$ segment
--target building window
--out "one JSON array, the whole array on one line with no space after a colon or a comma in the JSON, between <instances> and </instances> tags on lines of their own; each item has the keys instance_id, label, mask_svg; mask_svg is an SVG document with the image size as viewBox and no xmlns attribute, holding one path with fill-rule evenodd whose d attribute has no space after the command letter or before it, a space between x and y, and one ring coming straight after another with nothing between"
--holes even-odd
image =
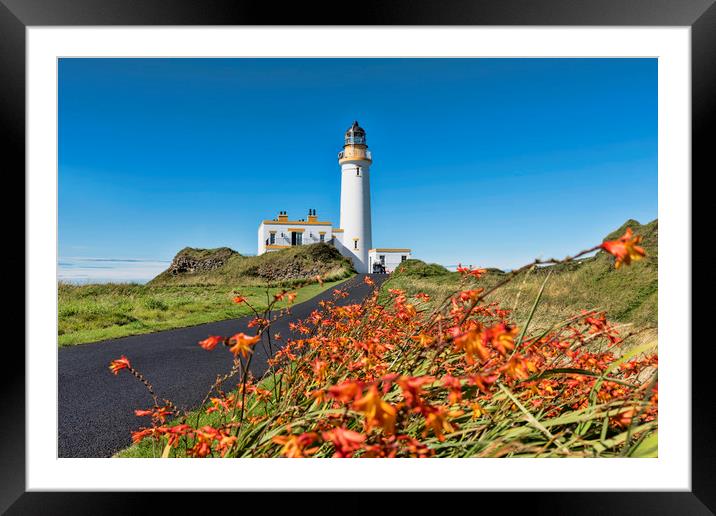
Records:
<instances>
[{"instance_id":1,"label":"building window","mask_svg":"<svg viewBox=\"0 0 716 516\"><path fill-rule=\"evenodd\" d=\"M406 261L407 257L406 255L402 255L401 258L401 262Z\"/></svg>"},{"instance_id":2,"label":"building window","mask_svg":"<svg viewBox=\"0 0 716 516\"><path fill-rule=\"evenodd\" d=\"M385 255L380 255L379 258L380 263L384 265L385 263Z\"/></svg>"},{"instance_id":3,"label":"building window","mask_svg":"<svg viewBox=\"0 0 716 516\"><path fill-rule=\"evenodd\" d=\"M325 242L325 234L320 234L320 242Z\"/></svg>"},{"instance_id":4,"label":"building window","mask_svg":"<svg viewBox=\"0 0 716 516\"><path fill-rule=\"evenodd\" d=\"M275 240L276 234L274 233L270 233L269 242L270 245L274 245L275 244Z\"/></svg>"},{"instance_id":5,"label":"building window","mask_svg":"<svg viewBox=\"0 0 716 516\"><path fill-rule=\"evenodd\" d=\"M291 232L291 245L294 246L298 245L302 245L302 233L300 232Z\"/></svg>"}]
</instances>

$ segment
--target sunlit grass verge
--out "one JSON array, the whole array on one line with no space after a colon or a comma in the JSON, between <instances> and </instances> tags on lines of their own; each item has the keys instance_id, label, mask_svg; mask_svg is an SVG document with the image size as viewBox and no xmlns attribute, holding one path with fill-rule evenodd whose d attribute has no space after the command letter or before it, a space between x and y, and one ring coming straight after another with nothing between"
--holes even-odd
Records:
<instances>
[{"instance_id":1,"label":"sunlit grass verge","mask_svg":"<svg viewBox=\"0 0 716 516\"><path fill-rule=\"evenodd\" d=\"M268 299L266 286L153 286L134 284L104 284L76 285L60 283L58 287L58 343L60 347L189 326L244 316L252 313L247 304L232 304L231 299L238 291L253 305L263 310L276 293L283 291L284 287L272 287L268 289ZM326 290L342 283L353 275L349 275L344 279L320 283L314 282L298 287L296 302L305 301Z\"/></svg>"}]
</instances>

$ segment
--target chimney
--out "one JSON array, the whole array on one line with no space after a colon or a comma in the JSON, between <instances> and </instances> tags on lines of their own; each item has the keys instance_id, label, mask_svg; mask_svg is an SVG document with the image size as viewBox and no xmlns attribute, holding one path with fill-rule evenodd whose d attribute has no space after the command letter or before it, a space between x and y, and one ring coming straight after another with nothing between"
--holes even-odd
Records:
<instances>
[{"instance_id":1,"label":"chimney","mask_svg":"<svg viewBox=\"0 0 716 516\"><path fill-rule=\"evenodd\" d=\"M308 220L309 223L313 223L317 222L317 218L316 213L314 209L309 209Z\"/></svg>"},{"instance_id":2,"label":"chimney","mask_svg":"<svg viewBox=\"0 0 716 516\"><path fill-rule=\"evenodd\" d=\"M279 212L278 221L281 222L288 222L288 217L287 212L283 211L281 211Z\"/></svg>"}]
</instances>

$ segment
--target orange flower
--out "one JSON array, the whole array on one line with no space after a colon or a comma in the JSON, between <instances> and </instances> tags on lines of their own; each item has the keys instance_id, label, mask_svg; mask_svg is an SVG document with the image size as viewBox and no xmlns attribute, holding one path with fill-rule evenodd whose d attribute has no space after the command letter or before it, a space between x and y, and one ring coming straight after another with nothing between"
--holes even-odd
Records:
<instances>
[{"instance_id":1,"label":"orange flower","mask_svg":"<svg viewBox=\"0 0 716 516\"><path fill-rule=\"evenodd\" d=\"M462 386L459 378L454 377L448 374L443 377L442 380L443 385L449 390L449 395L448 400L450 404L454 404L460 402L462 398Z\"/></svg>"},{"instance_id":2,"label":"orange flower","mask_svg":"<svg viewBox=\"0 0 716 516\"><path fill-rule=\"evenodd\" d=\"M637 245L642 241L642 236L633 236L632 228L627 228L623 236L616 240L603 242L601 246L604 250L611 254L615 257L615 268L619 268L622 264L630 265L632 261L637 261L642 259L646 254L644 249Z\"/></svg>"},{"instance_id":3,"label":"orange flower","mask_svg":"<svg viewBox=\"0 0 716 516\"><path fill-rule=\"evenodd\" d=\"M148 428L132 432L131 434L133 443L137 443L141 442L144 438L154 434L156 432L151 428Z\"/></svg>"},{"instance_id":4,"label":"orange flower","mask_svg":"<svg viewBox=\"0 0 716 516\"><path fill-rule=\"evenodd\" d=\"M513 379L520 380L526 379L530 376L530 372L535 370L534 363L520 355L514 355L503 368L504 372Z\"/></svg>"},{"instance_id":5,"label":"orange flower","mask_svg":"<svg viewBox=\"0 0 716 516\"><path fill-rule=\"evenodd\" d=\"M412 407L422 404L421 394L423 385L431 383L435 381L435 378L430 376L412 377L402 376L394 382L401 388L403 397L408 405Z\"/></svg>"},{"instance_id":6,"label":"orange flower","mask_svg":"<svg viewBox=\"0 0 716 516\"><path fill-rule=\"evenodd\" d=\"M290 292L286 295L288 303L293 303L297 296L297 293L295 292Z\"/></svg>"},{"instance_id":7,"label":"orange flower","mask_svg":"<svg viewBox=\"0 0 716 516\"><path fill-rule=\"evenodd\" d=\"M472 410L472 414L471 419L474 420L478 418L482 415L487 413L483 408L478 402L473 402L471 405Z\"/></svg>"},{"instance_id":8,"label":"orange flower","mask_svg":"<svg viewBox=\"0 0 716 516\"><path fill-rule=\"evenodd\" d=\"M498 324L486 330L484 337L486 341L491 342L497 351L506 356L508 351L513 350L515 346L514 339L517 334L517 328L509 326L503 323L498 323Z\"/></svg>"},{"instance_id":9,"label":"orange flower","mask_svg":"<svg viewBox=\"0 0 716 516\"><path fill-rule=\"evenodd\" d=\"M430 336L423 333L419 334L419 335L411 337L411 339L418 343L422 346L426 347L433 343L434 342L434 338Z\"/></svg>"},{"instance_id":10,"label":"orange flower","mask_svg":"<svg viewBox=\"0 0 716 516\"><path fill-rule=\"evenodd\" d=\"M291 458L302 458L310 456L318 450L319 446L309 447L312 444L318 439L318 435L312 432L298 435L282 436L277 436L272 439L272 442L282 445L281 454L286 457Z\"/></svg>"},{"instance_id":11,"label":"orange flower","mask_svg":"<svg viewBox=\"0 0 716 516\"><path fill-rule=\"evenodd\" d=\"M334 445L335 449L334 458L345 458L352 457L355 452L361 448L362 444L366 439L365 435L340 427L342 428L335 428L322 434L324 441L329 441Z\"/></svg>"},{"instance_id":12,"label":"orange flower","mask_svg":"<svg viewBox=\"0 0 716 516\"><path fill-rule=\"evenodd\" d=\"M475 355L483 362L489 358L489 349L485 346L482 332L477 329L472 329L459 336L454 338L454 343L457 349L464 351L466 355L466 359L469 365L475 363Z\"/></svg>"},{"instance_id":13,"label":"orange flower","mask_svg":"<svg viewBox=\"0 0 716 516\"><path fill-rule=\"evenodd\" d=\"M486 269L482 269L476 268L477 269L472 269L468 267L464 267L459 264L456 271L462 275L470 275L478 279L486 272Z\"/></svg>"},{"instance_id":14,"label":"orange flower","mask_svg":"<svg viewBox=\"0 0 716 516\"><path fill-rule=\"evenodd\" d=\"M165 422L167 416L174 412L167 406L163 407L155 407L154 409L142 410L135 410L135 415L139 417L152 416L153 420L161 423Z\"/></svg>"},{"instance_id":15,"label":"orange flower","mask_svg":"<svg viewBox=\"0 0 716 516\"><path fill-rule=\"evenodd\" d=\"M211 397L210 400L211 406L206 409L206 414L210 414L217 411L221 409L225 412L228 412L230 409L230 405L233 401L233 395L228 398L223 398Z\"/></svg>"},{"instance_id":16,"label":"orange flower","mask_svg":"<svg viewBox=\"0 0 716 516\"><path fill-rule=\"evenodd\" d=\"M416 316L417 312L413 304L407 303L400 305L398 310L397 315L401 320L407 320L412 318Z\"/></svg>"},{"instance_id":17,"label":"orange flower","mask_svg":"<svg viewBox=\"0 0 716 516\"><path fill-rule=\"evenodd\" d=\"M175 446L179 441L182 436L190 433L191 427L187 424L181 424L176 426L168 428L166 432L168 439L168 444L171 446Z\"/></svg>"},{"instance_id":18,"label":"orange flower","mask_svg":"<svg viewBox=\"0 0 716 516\"><path fill-rule=\"evenodd\" d=\"M453 414L448 412L444 407L430 407L425 414L425 427L424 435L427 435L429 429L431 429L440 442L444 441L445 439L443 432L453 432L455 429L453 425L448 421L447 417Z\"/></svg>"},{"instance_id":19,"label":"orange flower","mask_svg":"<svg viewBox=\"0 0 716 516\"><path fill-rule=\"evenodd\" d=\"M269 325L269 321L267 319L259 317L255 317L249 322L247 326L250 328L259 327L263 327Z\"/></svg>"},{"instance_id":20,"label":"orange flower","mask_svg":"<svg viewBox=\"0 0 716 516\"><path fill-rule=\"evenodd\" d=\"M414 297L419 300L425 302L431 301L430 300L430 296L427 294L422 292L418 292Z\"/></svg>"},{"instance_id":21,"label":"orange flower","mask_svg":"<svg viewBox=\"0 0 716 516\"><path fill-rule=\"evenodd\" d=\"M344 290L337 288L335 288L332 292L334 299L345 298L349 295L348 291L344 289Z\"/></svg>"},{"instance_id":22,"label":"orange flower","mask_svg":"<svg viewBox=\"0 0 716 516\"><path fill-rule=\"evenodd\" d=\"M215 348L217 344L224 341L224 337L216 336L211 336L206 339L201 341L198 343L203 349L211 351Z\"/></svg>"},{"instance_id":23,"label":"orange flower","mask_svg":"<svg viewBox=\"0 0 716 516\"><path fill-rule=\"evenodd\" d=\"M315 359L311 364L313 371L316 376L316 380L320 383L325 379L325 374L328 366L327 362L319 359Z\"/></svg>"},{"instance_id":24,"label":"orange flower","mask_svg":"<svg viewBox=\"0 0 716 516\"><path fill-rule=\"evenodd\" d=\"M377 386L373 385L367 391L364 397L354 403L354 409L358 411L363 412L366 420L366 432L368 432L375 426L381 426L386 433L393 433L394 431L397 410L393 406L383 400L380 396Z\"/></svg>"},{"instance_id":25,"label":"orange flower","mask_svg":"<svg viewBox=\"0 0 716 516\"><path fill-rule=\"evenodd\" d=\"M216 448L220 453L222 457L226 455L231 449L234 444L237 440L237 437L233 436L229 433L224 430L220 430L216 438L218 442Z\"/></svg>"},{"instance_id":26,"label":"orange flower","mask_svg":"<svg viewBox=\"0 0 716 516\"><path fill-rule=\"evenodd\" d=\"M238 333L229 338L230 351L235 355L241 354L245 359L252 351L252 346L259 342L261 338L260 334L252 337L242 333Z\"/></svg>"},{"instance_id":27,"label":"orange flower","mask_svg":"<svg viewBox=\"0 0 716 516\"><path fill-rule=\"evenodd\" d=\"M237 304L247 302L247 298L243 296L239 295L237 295L237 296L233 298L233 302Z\"/></svg>"},{"instance_id":28,"label":"orange flower","mask_svg":"<svg viewBox=\"0 0 716 516\"><path fill-rule=\"evenodd\" d=\"M130 363L126 356L122 355L119 359L114 360L110 363L109 368L113 374L118 375L118 372L123 369L127 369L131 368Z\"/></svg>"},{"instance_id":29,"label":"orange flower","mask_svg":"<svg viewBox=\"0 0 716 516\"><path fill-rule=\"evenodd\" d=\"M365 276L363 281L364 281L365 284L369 286L373 286L375 284L373 280L368 276Z\"/></svg>"},{"instance_id":30,"label":"orange flower","mask_svg":"<svg viewBox=\"0 0 716 516\"><path fill-rule=\"evenodd\" d=\"M470 301L475 302L479 297L484 290L484 289L480 288L478 289L468 290L460 292L459 297L461 301L466 302Z\"/></svg>"},{"instance_id":31,"label":"orange flower","mask_svg":"<svg viewBox=\"0 0 716 516\"><path fill-rule=\"evenodd\" d=\"M316 281L321 285L323 285L324 282L320 274L315 276Z\"/></svg>"},{"instance_id":32,"label":"orange flower","mask_svg":"<svg viewBox=\"0 0 716 516\"><path fill-rule=\"evenodd\" d=\"M407 435L399 435L398 440L403 443L407 451L411 457L426 458L434 455L434 451L416 439Z\"/></svg>"},{"instance_id":33,"label":"orange flower","mask_svg":"<svg viewBox=\"0 0 716 516\"><path fill-rule=\"evenodd\" d=\"M344 403L347 403L358 399L362 393L362 385L354 381L347 380L335 386L331 386L328 390L328 394L332 397Z\"/></svg>"},{"instance_id":34,"label":"orange flower","mask_svg":"<svg viewBox=\"0 0 716 516\"><path fill-rule=\"evenodd\" d=\"M487 394L489 391L489 386L497 380L498 376L496 375L470 375L468 378L470 383L478 387L483 393Z\"/></svg>"},{"instance_id":35,"label":"orange flower","mask_svg":"<svg viewBox=\"0 0 716 516\"><path fill-rule=\"evenodd\" d=\"M628 427L631 423L636 411L632 408L621 412L611 419L612 424L619 427L624 428Z\"/></svg>"},{"instance_id":36,"label":"orange flower","mask_svg":"<svg viewBox=\"0 0 716 516\"><path fill-rule=\"evenodd\" d=\"M585 317L584 322L591 326L590 333L598 333L608 328L608 323L606 319L606 312L598 313L595 317L589 316Z\"/></svg>"},{"instance_id":37,"label":"orange flower","mask_svg":"<svg viewBox=\"0 0 716 516\"><path fill-rule=\"evenodd\" d=\"M195 431L196 442L194 446L187 452L189 456L202 458L208 456L211 452L211 448L212 442L220 436L220 432L216 429L208 425L206 425Z\"/></svg>"}]
</instances>

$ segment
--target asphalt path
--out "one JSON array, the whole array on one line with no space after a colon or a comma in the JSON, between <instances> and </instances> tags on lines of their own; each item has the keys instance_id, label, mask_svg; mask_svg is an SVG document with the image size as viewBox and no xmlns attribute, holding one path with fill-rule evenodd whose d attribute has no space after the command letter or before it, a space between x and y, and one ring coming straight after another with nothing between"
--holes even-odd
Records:
<instances>
[{"instance_id":1,"label":"asphalt path","mask_svg":"<svg viewBox=\"0 0 716 516\"><path fill-rule=\"evenodd\" d=\"M172 400L178 407L188 409L197 407L218 375L228 372L231 367L231 355L222 345L210 353L196 344L210 335L230 336L238 332L250 333L247 324L254 317L244 317L194 326L67 347L58 349L58 457L108 457L131 444L131 432L148 423L147 418L134 416L134 409L151 408L153 401L145 387L133 376L121 370L117 377L109 371L108 366L111 361L125 354L134 367L143 374L152 385L159 398ZM333 287L311 299L292 307L291 315L272 324L271 334L279 333L284 337L292 337L288 322L304 319L316 308L320 300L333 300ZM364 275L359 275L335 287L348 290L349 297L338 300L339 305L363 301L372 289L363 282ZM251 367L252 374L259 379L267 369L267 354L261 345L255 347ZM377 285L386 279L386 275L371 275Z\"/></svg>"}]
</instances>

